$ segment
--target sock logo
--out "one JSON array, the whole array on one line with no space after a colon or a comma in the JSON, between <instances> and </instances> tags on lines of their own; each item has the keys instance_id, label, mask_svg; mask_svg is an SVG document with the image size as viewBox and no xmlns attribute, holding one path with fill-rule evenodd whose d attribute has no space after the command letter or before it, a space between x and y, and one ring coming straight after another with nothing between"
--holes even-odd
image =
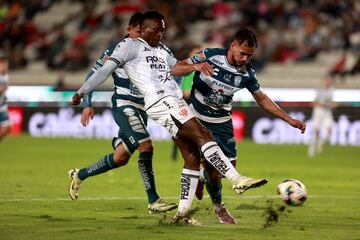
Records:
<instances>
[{"instance_id":1,"label":"sock logo","mask_svg":"<svg viewBox=\"0 0 360 240\"><path fill-rule=\"evenodd\" d=\"M97 171L99 169L104 168L102 167L106 166L106 160L104 156L103 158L102 158L98 161L96 162L92 165L86 168L87 173L90 174L93 172Z\"/></svg>"},{"instance_id":2,"label":"sock logo","mask_svg":"<svg viewBox=\"0 0 360 240\"><path fill-rule=\"evenodd\" d=\"M189 193L190 187L190 183L191 181L189 176L183 175L182 174L181 181L181 193L180 200L188 200Z\"/></svg>"},{"instance_id":3,"label":"sock logo","mask_svg":"<svg viewBox=\"0 0 360 240\"><path fill-rule=\"evenodd\" d=\"M221 159L221 158L218 152L219 151L217 151L212 154L208 156L209 161L210 161L215 168L224 175L225 175L228 170L231 168L226 166L228 165Z\"/></svg>"},{"instance_id":4,"label":"sock logo","mask_svg":"<svg viewBox=\"0 0 360 240\"><path fill-rule=\"evenodd\" d=\"M145 190L147 190L151 189L151 185L149 181L149 177L146 171L145 165L144 163L139 161L138 164L139 171L143 179L143 181L145 186Z\"/></svg>"}]
</instances>

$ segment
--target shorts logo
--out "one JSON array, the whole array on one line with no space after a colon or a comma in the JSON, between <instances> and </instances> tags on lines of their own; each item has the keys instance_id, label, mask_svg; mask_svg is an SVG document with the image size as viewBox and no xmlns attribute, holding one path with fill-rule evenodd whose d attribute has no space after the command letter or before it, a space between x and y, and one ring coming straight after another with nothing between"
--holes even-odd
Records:
<instances>
[{"instance_id":1,"label":"shorts logo","mask_svg":"<svg viewBox=\"0 0 360 240\"><path fill-rule=\"evenodd\" d=\"M184 108L179 111L179 115L184 117L188 115L187 109Z\"/></svg>"}]
</instances>

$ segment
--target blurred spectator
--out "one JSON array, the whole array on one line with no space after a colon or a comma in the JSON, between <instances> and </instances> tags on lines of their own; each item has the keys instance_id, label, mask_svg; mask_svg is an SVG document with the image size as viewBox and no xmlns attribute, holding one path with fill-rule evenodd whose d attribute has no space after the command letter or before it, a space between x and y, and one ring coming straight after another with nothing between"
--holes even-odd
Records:
<instances>
[{"instance_id":1,"label":"blurred spectator","mask_svg":"<svg viewBox=\"0 0 360 240\"><path fill-rule=\"evenodd\" d=\"M281 63L304 61L313 61L319 53L337 50L352 50L356 52L360 51L360 2L340 0L328 1L319 0L309 1L290 0L286 1L254 0L235 1L231 0L220 0L216 1L202 0L153 1L145 0L78 0L73 2L83 4L80 12L57 24L50 31L46 31L32 21L37 14L50 8L52 4L64 2L64 0L51 1L47 0L0 0L0 48L6 49L9 54L16 57L10 59L10 65L14 68L20 68L26 66L27 58L24 54L28 48L37 47L39 51L35 59L40 60L44 59L51 69L63 68L72 70L80 69L88 63L89 54L88 50L97 46L89 46L88 39L100 29L110 31L121 27L122 19L128 14L138 11L146 11L155 8L166 16L167 31L163 40L173 51L175 56L180 59L184 58L194 44L210 44L220 46L226 45L226 40L229 36L229 30L244 25L252 27L259 37L259 45L260 51L254 56L253 63L257 69L262 69L270 61ZM110 42L114 45L124 34L120 30ZM68 32L69 37L63 32L69 26L75 25L79 28ZM358 63L351 68L347 70L349 74L358 72ZM339 60L338 69L341 65L343 60ZM106 6L103 10L99 5ZM66 3L72 4L73 0Z\"/></svg>"}]
</instances>

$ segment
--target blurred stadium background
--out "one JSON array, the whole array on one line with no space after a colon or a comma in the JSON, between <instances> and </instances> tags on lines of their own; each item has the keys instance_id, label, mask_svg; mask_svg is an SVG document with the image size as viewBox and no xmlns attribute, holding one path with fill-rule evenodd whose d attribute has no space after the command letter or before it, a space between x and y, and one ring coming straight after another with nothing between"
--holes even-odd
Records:
<instances>
[{"instance_id":1,"label":"blurred stadium background","mask_svg":"<svg viewBox=\"0 0 360 240\"><path fill-rule=\"evenodd\" d=\"M7 94L13 126L12 133L17 134L29 132L31 136L56 137L90 137L109 138L117 132L108 109L113 82L109 79L94 96L94 103L98 108L94 122L86 129L80 126L79 119L81 110L69 108L68 102L74 91L80 86L92 64L109 45L115 44L124 36L129 16L136 11L156 9L165 14L167 27L164 42L171 48L178 59L185 59L194 45L217 47L227 46L227 41L241 24L252 27L257 34L259 45L253 61L261 85L267 94L290 113L308 122L307 134L301 136L280 120L276 120L258 108L246 90L241 91L235 96L234 111L235 132L238 139L251 138L258 143L284 143L295 144L308 142L311 134L311 104L315 96L315 89L319 84L321 78L328 74L333 76L336 89L334 98L338 105L335 111L336 125L330 140L330 144L351 145L360 145L360 2L341 0L295 0L281 1L277 0L235 1L194 0L162 1L136 0L127 1L105 0L30 0L1 0L0 5L0 48L6 52L10 61L10 87ZM151 122L149 128L155 139L167 139L168 135Z\"/></svg>"}]
</instances>

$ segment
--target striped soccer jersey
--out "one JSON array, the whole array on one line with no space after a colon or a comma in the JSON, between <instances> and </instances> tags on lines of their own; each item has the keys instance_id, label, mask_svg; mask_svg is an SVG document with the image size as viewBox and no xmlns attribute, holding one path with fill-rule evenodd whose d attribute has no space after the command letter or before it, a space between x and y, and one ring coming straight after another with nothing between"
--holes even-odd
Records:
<instances>
[{"instance_id":1,"label":"striped soccer jersey","mask_svg":"<svg viewBox=\"0 0 360 240\"><path fill-rule=\"evenodd\" d=\"M0 85L7 85L9 80L9 75L7 74L3 74L5 75L0 75ZM0 91L0 108L5 108L6 103L5 102L5 92L1 93Z\"/></svg>"},{"instance_id":2,"label":"striped soccer jersey","mask_svg":"<svg viewBox=\"0 0 360 240\"><path fill-rule=\"evenodd\" d=\"M193 85L191 95L191 102L194 109L197 113L199 118L205 122L220 123L225 122L231 119L231 107L233 94L243 88L247 88L251 92L255 92L259 90L260 86L256 77L255 70L249 66L245 66L243 69L239 69L229 64L227 60L227 49L221 48L208 48L196 54L192 57L188 59L190 63L196 63L207 62L213 66L214 70L214 74L210 76L207 76L199 72L196 72L193 79Z\"/></svg>"}]
</instances>

